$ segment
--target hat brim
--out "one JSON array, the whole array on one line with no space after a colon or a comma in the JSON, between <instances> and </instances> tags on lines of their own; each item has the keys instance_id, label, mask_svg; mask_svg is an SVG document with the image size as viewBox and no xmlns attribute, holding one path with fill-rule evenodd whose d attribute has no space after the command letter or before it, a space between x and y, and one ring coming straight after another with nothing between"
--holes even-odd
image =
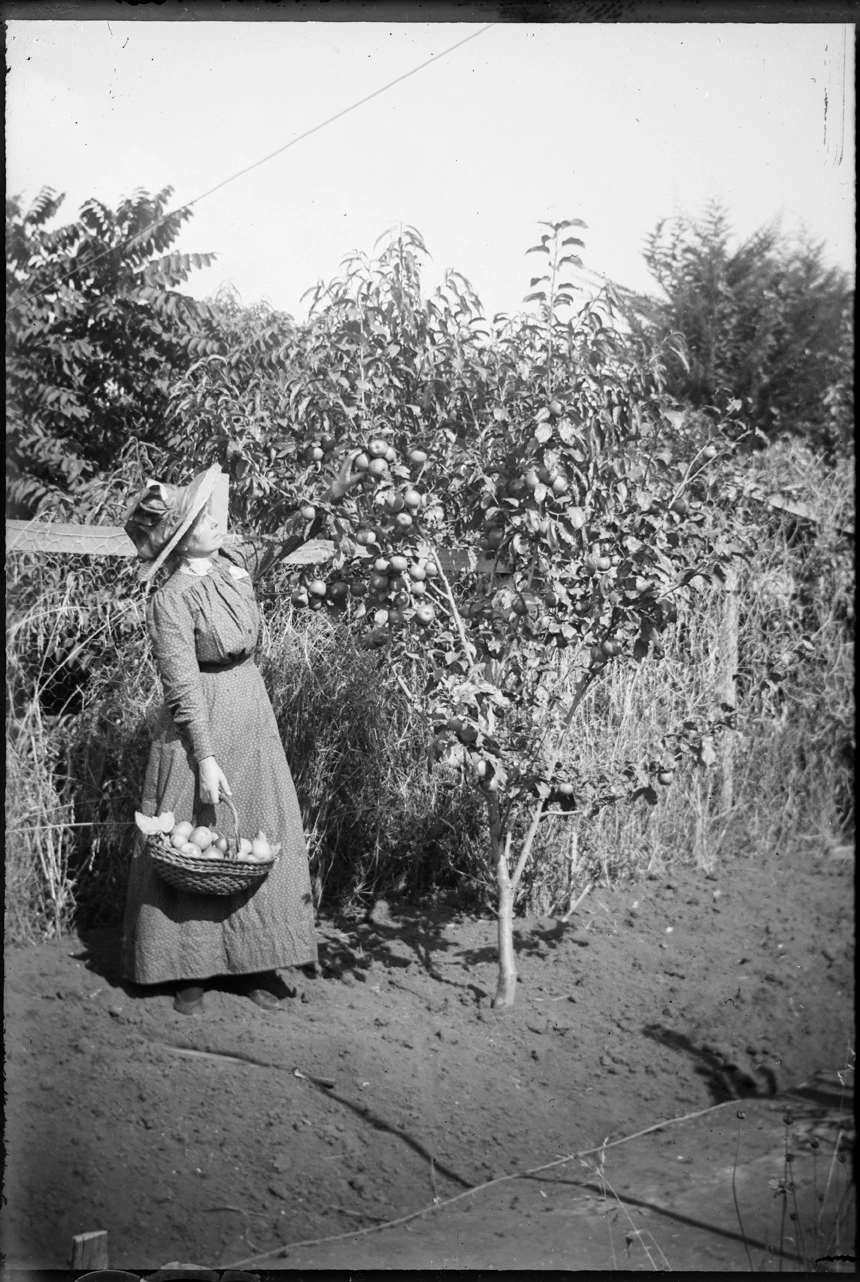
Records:
<instances>
[{"instance_id":1,"label":"hat brim","mask_svg":"<svg viewBox=\"0 0 860 1282\"><path fill-rule=\"evenodd\" d=\"M143 563L138 570L138 578L142 583L151 580L191 527L206 505L211 497L218 479L222 473L220 464L214 464L199 475L188 485L189 505L188 512L169 540L154 559Z\"/></svg>"}]
</instances>

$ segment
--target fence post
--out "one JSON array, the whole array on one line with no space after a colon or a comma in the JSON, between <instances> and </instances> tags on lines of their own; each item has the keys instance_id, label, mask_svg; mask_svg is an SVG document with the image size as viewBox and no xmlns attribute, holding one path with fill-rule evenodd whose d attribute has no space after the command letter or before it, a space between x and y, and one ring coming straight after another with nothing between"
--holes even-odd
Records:
<instances>
[{"instance_id":1,"label":"fence post","mask_svg":"<svg viewBox=\"0 0 860 1282\"><path fill-rule=\"evenodd\" d=\"M108 1268L108 1236L107 1231L95 1230L76 1235L72 1238L72 1269L87 1269L96 1270Z\"/></svg>"}]
</instances>

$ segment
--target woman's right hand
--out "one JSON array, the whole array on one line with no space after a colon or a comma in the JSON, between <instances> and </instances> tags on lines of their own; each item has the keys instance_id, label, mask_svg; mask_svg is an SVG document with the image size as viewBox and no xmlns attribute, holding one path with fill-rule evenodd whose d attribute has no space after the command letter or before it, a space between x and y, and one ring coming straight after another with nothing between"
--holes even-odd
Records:
<instances>
[{"instance_id":1,"label":"woman's right hand","mask_svg":"<svg viewBox=\"0 0 860 1282\"><path fill-rule=\"evenodd\" d=\"M232 793L226 777L220 768L214 755L201 760L198 764L199 776L199 794L201 803L209 805L216 805L221 798L222 794L229 797Z\"/></svg>"}]
</instances>

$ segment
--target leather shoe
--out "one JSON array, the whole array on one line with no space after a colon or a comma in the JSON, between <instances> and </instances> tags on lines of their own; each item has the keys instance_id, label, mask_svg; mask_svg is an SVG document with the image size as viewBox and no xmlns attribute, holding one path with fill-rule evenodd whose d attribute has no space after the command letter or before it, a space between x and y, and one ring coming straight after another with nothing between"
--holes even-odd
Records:
<instances>
[{"instance_id":1,"label":"leather shoe","mask_svg":"<svg viewBox=\"0 0 860 1282\"><path fill-rule=\"evenodd\" d=\"M195 1014L202 1010L205 992L203 985L186 985L177 989L174 1000L173 1007L176 1012L187 1015Z\"/></svg>"},{"instance_id":2,"label":"leather shoe","mask_svg":"<svg viewBox=\"0 0 860 1282\"><path fill-rule=\"evenodd\" d=\"M250 1000L260 1007L266 1010L277 1010L281 1009L280 1001L273 993L264 988L253 988L249 993Z\"/></svg>"},{"instance_id":3,"label":"leather shoe","mask_svg":"<svg viewBox=\"0 0 860 1282\"><path fill-rule=\"evenodd\" d=\"M277 971L268 971L245 976L242 987L242 991L261 1007L270 1010L279 1009L284 999L293 998L297 995L297 990L286 983Z\"/></svg>"}]
</instances>

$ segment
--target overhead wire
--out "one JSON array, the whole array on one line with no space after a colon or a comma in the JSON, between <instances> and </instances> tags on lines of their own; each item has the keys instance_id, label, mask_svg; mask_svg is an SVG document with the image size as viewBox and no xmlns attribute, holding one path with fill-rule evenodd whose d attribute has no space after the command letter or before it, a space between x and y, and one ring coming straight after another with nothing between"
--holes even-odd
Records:
<instances>
[{"instance_id":1,"label":"overhead wire","mask_svg":"<svg viewBox=\"0 0 860 1282\"><path fill-rule=\"evenodd\" d=\"M87 269L108 255L126 248L133 241L140 240L168 220L191 210L194 206L232 182L256 169L292 147L357 109L483 34L497 24L489 23L456 42L438 54L432 56L384 85L310 128L268 154L226 178L188 202L164 214L140 231L135 233L119 243L86 260ZM79 271L81 267L76 267L40 288L25 295L6 309L7 315L29 301L59 286Z\"/></svg>"}]
</instances>

